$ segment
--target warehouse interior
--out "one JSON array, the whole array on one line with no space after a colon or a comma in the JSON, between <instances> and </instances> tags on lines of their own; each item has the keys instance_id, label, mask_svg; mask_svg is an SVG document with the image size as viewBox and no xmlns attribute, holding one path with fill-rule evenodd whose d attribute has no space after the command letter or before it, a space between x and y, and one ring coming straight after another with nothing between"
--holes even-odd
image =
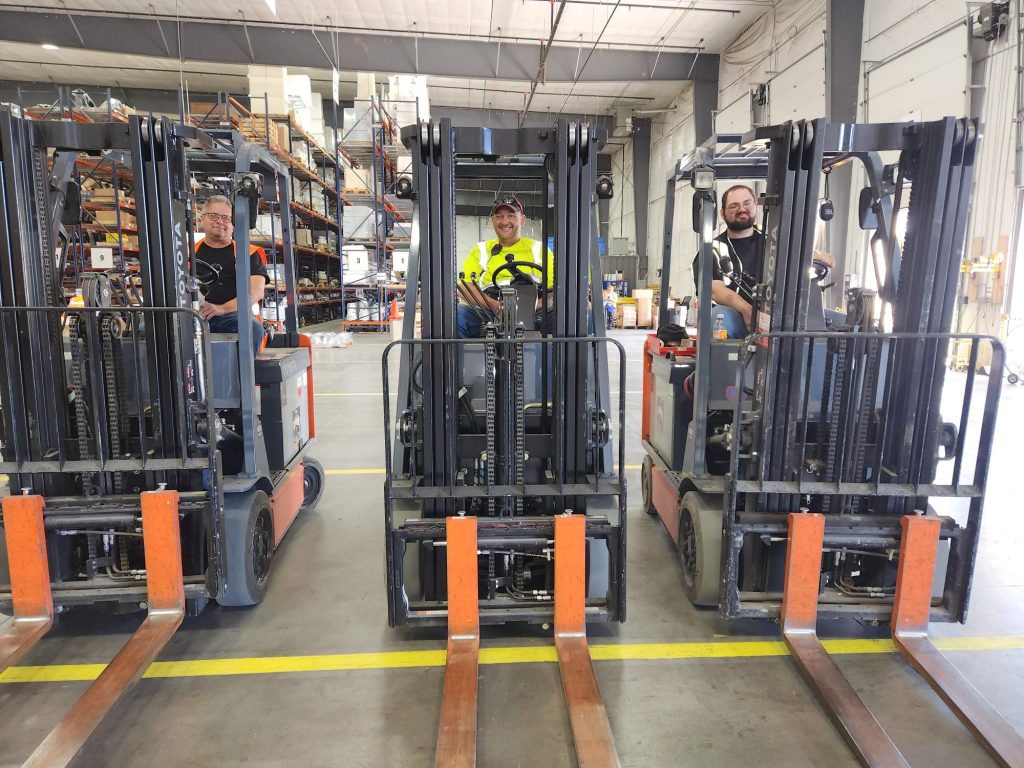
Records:
<instances>
[{"instance_id":1,"label":"warehouse interior","mask_svg":"<svg viewBox=\"0 0 1024 768\"><path fill-rule=\"evenodd\" d=\"M1015 510L1014 432L1024 416L1024 269L1017 269L1024 201L1024 7L1022 0L552 0L337 3L259 0L215 8L189 0L66 2L45 6L0 5L0 493L0 766L497 766L1024 766L1024 582L1017 570L1024 526ZM748 276L733 243L752 232L763 244L759 277ZM749 192L747 230L727 203ZM735 306L741 332L721 320Z\"/></svg>"}]
</instances>

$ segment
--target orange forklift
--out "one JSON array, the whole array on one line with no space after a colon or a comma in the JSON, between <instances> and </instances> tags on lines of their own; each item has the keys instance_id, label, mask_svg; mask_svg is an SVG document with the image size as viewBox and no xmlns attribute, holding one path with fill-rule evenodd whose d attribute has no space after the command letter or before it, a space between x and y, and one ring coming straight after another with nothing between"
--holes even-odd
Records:
<instances>
[{"instance_id":1,"label":"orange forklift","mask_svg":"<svg viewBox=\"0 0 1024 768\"><path fill-rule=\"evenodd\" d=\"M794 659L864 765L907 765L900 752L825 651L816 634L818 618L890 622L894 642L1002 765L1024 765L1024 741L927 639L928 621L966 621L1003 367L1003 349L995 338L950 333L978 138L976 121L946 118L932 122L867 125L801 121L757 129L746 135L716 135L678 164L667 185L662 298L670 296L673 203L677 183L689 183L693 192L693 225L698 238L697 334L669 344L652 334L645 344L643 364L642 485L645 510L662 522L678 549L686 596L696 606L715 606L726 619L778 619ZM859 225L867 232L876 286L848 288L844 314L823 310L828 271L813 266L816 246L832 215L827 175L843 164L858 164L868 182L857 197ZM762 184L764 264L742 267L713 247L717 182ZM712 275L744 285L755 321L746 338L712 338ZM948 354L959 345L969 347L970 362L964 381L946 387ZM978 375L978 360L986 352L991 358L989 377ZM667 301L662 301L661 326L668 323Z\"/></svg>"},{"instance_id":2,"label":"orange forklift","mask_svg":"<svg viewBox=\"0 0 1024 768\"><path fill-rule=\"evenodd\" d=\"M0 636L0 671L16 661L50 628L56 614L76 608L149 610L140 628L25 764L50 768L70 763L106 713L159 653L189 611L198 612L211 598L223 605L254 605L264 597L274 553L298 513L315 506L324 489L324 470L308 453L315 438L312 358L310 340L298 333L290 219L283 216L282 247L271 253L289 294L285 329L254 355L251 324L241 321L238 334L213 334L197 310L200 294L193 251L196 195L227 194L233 201L237 253L247 255L249 231L261 204L289 211L289 172L267 149L229 131L203 131L167 120L133 116L125 124L30 121L0 108L0 229L7 234L0 242L0 472L8 474L10 494L2 499L6 586L0 587L0 607L14 615ZM115 244L95 241L97 203L86 195L100 177L114 186L109 201L117 219ZM237 269L238 307L250 307L248 258ZM82 302L68 306L77 290ZM120 225L131 214L134 226Z\"/></svg>"}]
</instances>

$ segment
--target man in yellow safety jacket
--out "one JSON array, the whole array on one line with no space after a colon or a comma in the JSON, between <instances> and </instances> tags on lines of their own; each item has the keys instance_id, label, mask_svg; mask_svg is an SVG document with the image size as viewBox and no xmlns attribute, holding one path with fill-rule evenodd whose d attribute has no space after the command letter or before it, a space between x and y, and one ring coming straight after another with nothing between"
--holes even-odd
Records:
<instances>
[{"instance_id":1,"label":"man in yellow safety jacket","mask_svg":"<svg viewBox=\"0 0 1024 768\"><path fill-rule=\"evenodd\" d=\"M460 265L458 289L463 302L456 307L459 338L479 338L486 312L495 313L501 308L497 299L486 293L486 289L510 284L517 280L528 280L552 288L554 278L554 256L548 248L546 265L541 241L521 236L521 229L526 220L521 203L514 195L502 195L495 200L491 213L491 220L497 237L476 244ZM538 317L538 326L543 321Z\"/></svg>"}]
</instances>

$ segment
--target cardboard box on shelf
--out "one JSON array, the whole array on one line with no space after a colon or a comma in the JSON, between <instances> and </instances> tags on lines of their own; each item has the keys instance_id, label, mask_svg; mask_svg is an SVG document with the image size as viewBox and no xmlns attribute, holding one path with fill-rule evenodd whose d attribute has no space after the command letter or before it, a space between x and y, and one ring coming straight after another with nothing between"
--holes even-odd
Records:
<instances>
[{"instance_id":1,"label":"cardboard box on shelf","mask_svg":"<svg viewBox=\"0 0 1024 768\"><path fill-rule=\"evenodd\" d=\"M273 237L279 240L282 236L282 223L279 215L275 214L261 214L257 216L256 226L253 231L256 234L265 238Z\"/></svg>"},{"instance_id":2,"label":"cardboard box on shelf","mask_svg":"<svg viewBox=\"0 0 1024 768\"><path fill-rule=\"evenodd\" d=\"M294 243L298 245L310 247L313 243L312 234L311 230L306 228L296 228L294 231Z\"/></svg>"},{"instance_id":3,"label":"cardboard box on shelf","mask_svg":"<svg viewBox=\"0 0 1024 768\"><path fill-rule=\"evenodd\" d=\"M405 273L408 268L409 251L405 250L395 250L392 254L392 268L394 272Z\"/></svg>"},{"instance_id":4,"label":"cardboard box on shelf","mask_svg":"<svg viewBox=\"0 0 1024 768\"><path fill-rule=\"evenodd\" d=\"M120 211L120 219L117 209L93 211L97 223L107 227L116 227L120 221L121 229L135 229L137 225L136 217L124 211Z\"/></svg>"},{"instance_id":5,"label":"cardboard box on shelf","mask_svg":"<svg viewBox=\"0 0 1024 768\"><path fill-rule=\"evenodd\" d=\"M346 274L365 274L369 268L369 255L367 249L360 245L346 245L344 248L344 261Z\"/></svg>"},{"instance_id":6,"label":"cardboard box on shelf","mask_svg":"<svg viewBox=\"0 0 1024 768\"><path fill-rule=\"evenodd\" d=\"M616 326L622 328L636 328L637 324L637 313L635 304L627 304L619 303L616 308Z\"/></svg>"},{"instance_id":7,"label":"cardboard box on shelf","mask_svg":"<svg viewBox=\"0 0 1024 768\"><path fill-rule=\"evenodd\" d=\"M112 187L93 187L92 189L88 189L87 194L82 197L87 201L96 204L113 204L115 201L115 192L118 200L125 201L129 199L123 191L116 190Z\"/></svg>"}]
</instances>

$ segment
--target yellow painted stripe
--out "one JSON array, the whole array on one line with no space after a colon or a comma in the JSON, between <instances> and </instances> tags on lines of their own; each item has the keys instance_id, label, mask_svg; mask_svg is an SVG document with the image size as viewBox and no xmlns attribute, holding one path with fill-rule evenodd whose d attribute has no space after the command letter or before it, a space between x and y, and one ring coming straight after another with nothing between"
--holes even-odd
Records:
<instances>
[{"instance_id":1,"label":"yellow painted stripe","mask_svg":"<svg viewBox=\"0 0 1024 768\"><path fill-rule=\"evenodd\" d=\"M172 678L344 671L352 670L439 667L445 664L446 650L432 650L270 657L236 658L154 662L145 673L146 678ZM788 652L781 640L632 644L591 644L591 655L595 661L645 661L695 659L731 659L786 656ZM94 680L104 668L104 664L42 665L9 667L0 677L0 683L37 682L77 682ZM933 643L942 651L991 651L1024 650L1024 635L936 638ZM558 661L554 646L483 648L480 652L481 664L552 663ZM831 654L881 654L895 652L890 639L831 639L822 642Z\"/></svg>"},{"instance_id":2,"label":"yellow painted stripe","mask_svg":"<svg viewBox=\"0 0 1024 768\"><path fill-rule=\"evenodd\" d=\"M314 393L316 397L381 397L382 391L372 392L324 392L318 391ZM626 391L625 395L635 395L642 394L642 391L639 390L635 391ZM391 392L390 397L397 397L397 392ZM617 396L619 392L611 392L610 396Z\"/></svg>"},{"instance_id":3,"label":"yellow painted stripe","mask_svg":"<svg viewBox=\"0 0 1024 768\"><path fill-rule=\"evenodd\" d=\"M325 470L327 475L349 475L372 474L385 474L385 468L352 468L350 469L329 469ZM640 464L628 464L624 466L625 471L642 469Z\"/></svg>"},{"instance_id":4,"label":"yellow painted stripe","mask_svg":"<svg viewBox=\"0 0 1024 768\"><path fill-rule=\"evenodd\" d=\"M383 392L379 391L377 392L315 392L315 397L375 397L380 398ZM397 397L397 393L393 392L389 394L392 397Z\"/></svg>"}]
</instances>

